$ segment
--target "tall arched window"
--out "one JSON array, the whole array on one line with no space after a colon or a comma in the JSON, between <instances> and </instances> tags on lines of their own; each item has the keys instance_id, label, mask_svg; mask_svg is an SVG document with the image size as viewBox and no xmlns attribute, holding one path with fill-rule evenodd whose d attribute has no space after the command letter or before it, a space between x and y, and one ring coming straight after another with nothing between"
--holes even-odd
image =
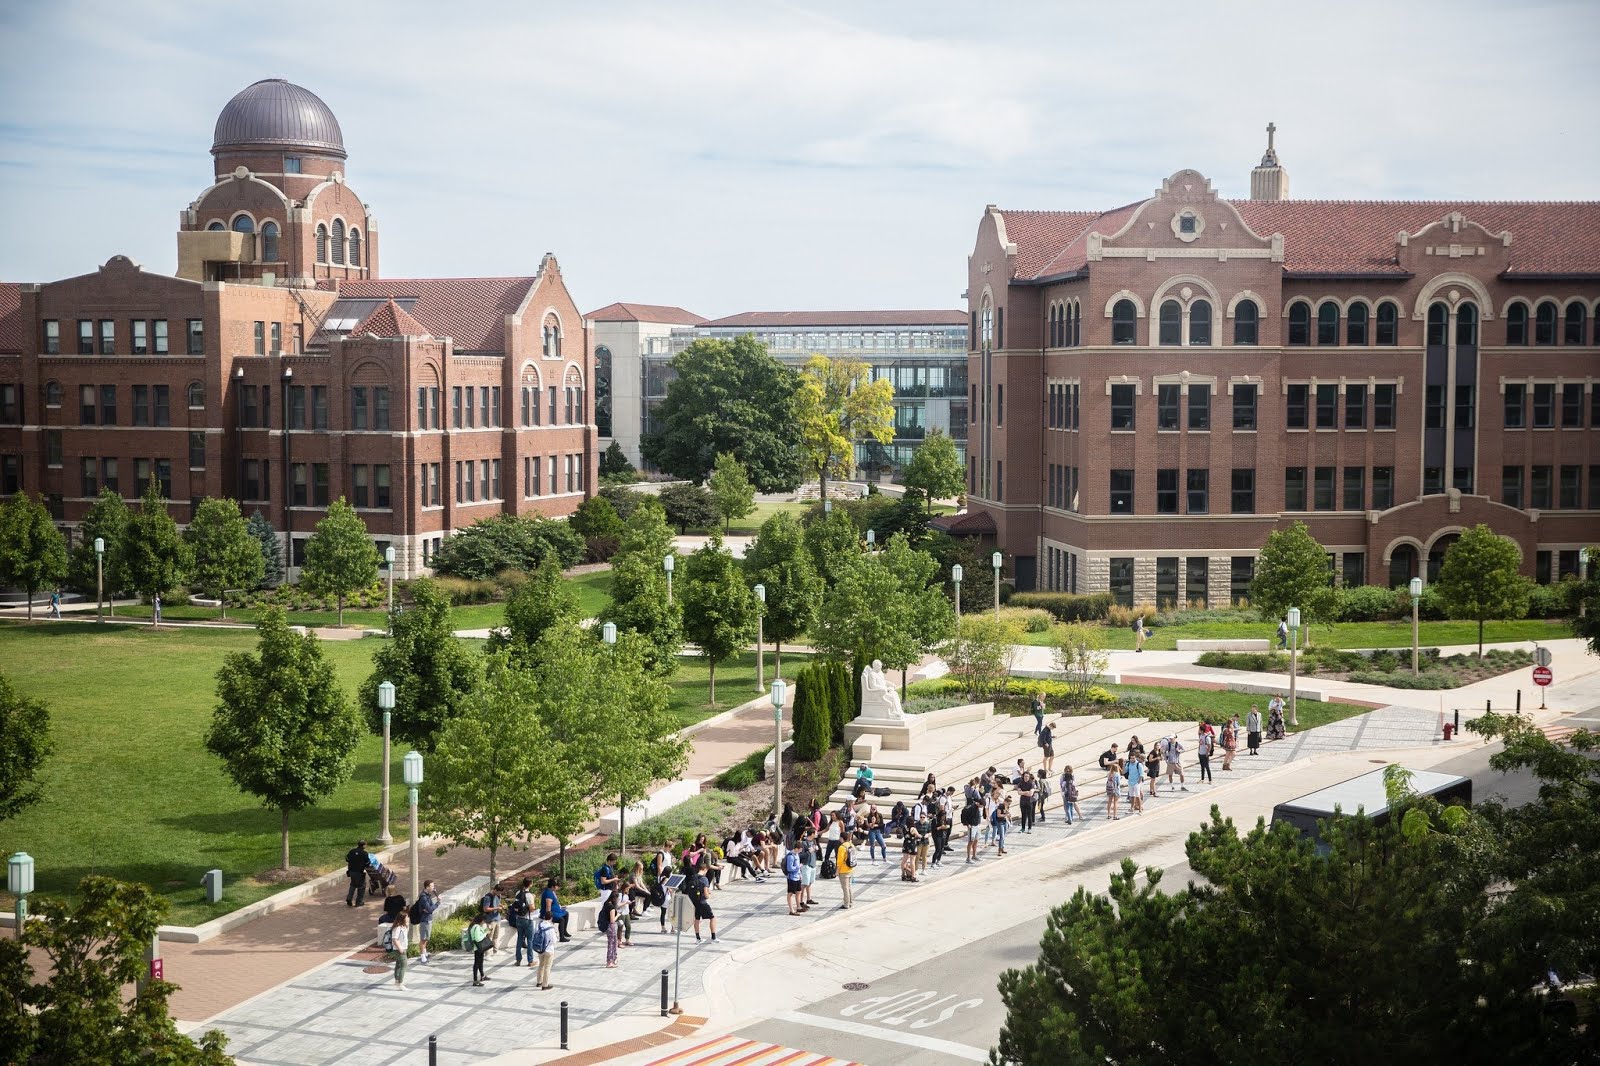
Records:
<instances>
[{"instance_id":1,"label":"tall arched window","mask_svg":"<svg viewBox=\"0 0 1600 1066\"><path fill-rule=\"evenodd\" d=\"M1245 299L1236 305L1234 316L1233 343L1237 345L1253 346L1259 344L1259 306L1252 300Z\"/></svg>"},{"instance_id":2,"label":"tall arched window","mask_svg":"<svg viewBox=\"0 0 1600 1066\"><path fill-rule=\"evenodd\" d=\"M359 229L352 227L349 232L349 265L358 267L362 265L362 259L361 234Z\"/></svg>"},{"instance_id":3,"label":"tall arched window","mask_svg":"<svg viewBox=\"0 0 1600 1066\"><path fill-rule=\"evenodd\" d=\"M261 226L261 246L260 259L265 262L277 262L279 258L279 227L275 222L269 220Z\"/></svg>"},{"instance_id":4,"label":"tall arched window","mask_svg":"<svg viewBox=\"0 0 1600 1066\"><path fill-rule=\"evenodd\" d=\"M1165 346L1181 345L1182 315L1181 307L1177 300L1167 300L1162 303L1159 310L1159 344Z\"/></svg>"},{"instance_id":5,"label":"tall arched window","mask_svg":"<svg viewBox=\"0 0 1600 1066\"><path fill-rule=\"evenodd\" d=\"M1529 314L1527 304L1519 301L1508 305L1505 312L1506 330L1505 343L1509 346L1526 346L1529 342Z\"/></svg>"},{"instance_id":6,"label":"tall arched window","mask_svg":"<svg viewBox=\"0 0 1600 1066\"><path fill-rule=\"evenodd\" d=\"M1339 322L1340 314L1338 305L1332 301L1325 301L1318 307L1317 316L1317 345L1322 346L1337 346L1339 339Z\"/></svg>"},{"instance_id":7,"label":"tall arched window","mask_svg":"<svg viewBox=\"0 0 1600 1066\"><path fill-rule=\"evenodd\" d=\"M1189 345L1209 346L1212 342L1212 309L1208 300L1197 299L1189 306Z\"/></svg>"},{"instance_id":8,"label":"tall arched window","mask_svg":"<svg viewBox=\"0 0 1600 1066\"><path fill-rule=\"evenodd\" d=\"M1081 346L1082 312L1081 303L1074 301L1072 311L1072 324L1070 344L1074 346ZM1597 319L1600 319L1600 312L1597 312Z\"/></svg>"},{"instance_id":9,"label":"tall arched window","mask_svg":"<svg viewBox=\"0 0 1600 1066\"><path fill-rule=\"evenodd\" d=\"M336 219L332 223L330 240L332 263L342 265L345 261L345 243L346 237L345 226L342 220Z\"/></svg>"},{"instance_id":10,"label":"tall arched window","mask_svg":"<svg viewBox=\"0 0 1600 1066\"><path fill-rule=\"evenodd\" d=\"M1405 544L1395 547L1391 554L1389 570L1389 584L1391 588L1398 588L1407 585L1412 577L1417 575L1417 549L1413 545Z\"/></svg>"},{"instance_id":11,"label":"tall arched window","mask_svg":"<svg viewBox=\"0 0 1600 1066\"><path fill-rule=\"evenodd\" d=\"M980 333L979 338L981 347L987 349L991 347L993 340L993 327L994 321L993 308L989 299L985 297L981 306L980 321Z\"/></svg>"},{"instance_id":12,"label":"tall arched window","mask_svg":"<svg viewBox=\"0 0 1600 1066\"><path fill-rule=\"evenodd\" d=\"M1112 317L1112 343L1118 345L1132 345L1136 343L1136 308L1133 300L1121 299L1113 306Z\"/></svg>"},{"instance_id":13,"label":"tall arched window","mask_svg":"<svg viewBox=\"0 0 1600 1066\"><path fill-rule=\"evenodd\" d=\"M58 407L62 406L64 391L60 381L52 380L46 383L45 390L45 402L47 407Z\"/></svg>"},{"instance_id":14,"label":"tall arched window","mask_svg":"<svg viewBox=\"0 0 1600 1066\"><path fill-rule=\"evenodd\" d=\"M1288 345L1302 346L1310 344L1310 305L1302 301L1294 304L1290 307L1289 314Z\"/></svg>"},{"instance_id":15,"label":"tall arched window","mask_svg":"<svg viewBox=\"0 0 1600 1066\"><path fill-rule=\"evenodd\" d=\"M1556 340L1557 308L1553 302L1545 301L1538 305L1535 318L1534 343L1541 346L1554 345Z\"/></svg>"},{"instance_id":16,"label":"tall arched window","mask_svg":"<svg viewBox=\"0 0 1600 1066\"><path fill-rule=\"evenodd\" d=\"M1581 345L1585 344L1586 324L1586 308L1583 304L1574 303L1565 310L1563 344L1568 345Z\"/></svg>"},{"instance_id":17,"label":"tall arched window","mask_svg":"<svg viewBox=\"0 0 1600 1066\"><path fill-rule=\"evenodd\" d=\"M190 383L187 387L187 406L191 408L203 408L205 404L205 395L203 383L198 381Z\"/></svg>"},{"instance_id":18,"label":"tall arched window","mask_svg":"<svg viewBox=\"0 0 1600 1066\"><path fill-rule=\"evenodd\" d=\"M1048 347L1056 347L1060 346L1060 309L1058 305L1052 303L1049 308L1048 321Z\"/></svg>"},{"instance_id":19,"label":"tall arched window","mask_svg":"<svg viewBox=\"0 0 1600 1066\"><path fill-rule=\"evenodd\" d=\"M1443 302L1435 302L1428 308L1426 342L1430 346L1444 346L1447 342L1448 310Z\"/></svg>"},{"instance_id":20,"label":"tall arched window","mask_svg":"<svg viewBox=\"0 0 1600 1066\"><path fill-rule=\"evenodd\" d=\"M1350 345L1367 345L1369 341L1368 337L1369 309L1367 304L1361 301L1355 301L1347 308L1346 315L1347 324L1346 331L1346 342Z\"/></svg>"},{"instance_id":21,"label":"tall arched window","mask_svg":"<svg viewBox=\"0 0 1600 1066\"><path fill-rule=\"evenodd\" d=\"M214 220L207 225L207 232L226 232L227 227L221 220Z\"/></svg>"},{"instance_id":22,"label":"tall arched window","mask_svg":"<svg viewBox=\"0 0 1600 1066\"><path fill-rule=\"evenodd\" d=\"M240 214L233 219L232 228L235 232L244 233L255 233L255 224L253 219L249 216L245 214Z\"/></svg>"},{"instance_id":23,"label":"tall arched window","mask_svg":"<svg viewBox=\"0 0 1600 1066\"><path fill-rule=\"evenodd\" d=\"M1398 306L1392 302L1384 301L1378 304L1376 311L1375 344L1382 346L1394 346L1398 344Z\"/></svg>"},{"instance_id":24,"label":"tall arched window","mask_svg":"<svg viewBox=\"0 0 1600 1066\"><path fill-rule=\"evenodd\" d=\"M318 263L327 263L328 230L325 225L319 223L316 228L315 235L315 258Z\"/></svg>"},{"instance_id":25,"label":"tall arched window","mask_svg":"<svg viewBox=\"0 0 1600 1066\"><path fill-rule=\"evenodd\" d=\"M1457 308L1457 318L1456 341L1458 346L1476 346L1478 342L1478 331L1479 319L1477 306L1470 302L1464 302Z\"/></svg>"}]
</instances>

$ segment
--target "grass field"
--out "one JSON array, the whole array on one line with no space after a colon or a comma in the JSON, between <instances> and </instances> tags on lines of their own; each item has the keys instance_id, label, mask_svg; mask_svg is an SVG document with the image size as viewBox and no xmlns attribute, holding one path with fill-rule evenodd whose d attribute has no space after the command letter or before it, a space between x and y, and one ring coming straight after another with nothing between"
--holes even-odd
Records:
<instances>
[{"instance_id":1,"label":"grass field","mask_svg":"<svg viewBox=\"0 0 1600 1066\"><path fill-rule=\"evenodd\" d=\"M1358 623L1335 623L1310 627L1310 638L1312 645L1339 648L1410 648L1412 639L1410 621ZM1175 650L1177 639L1271 639L1275 642L1274 625L1262 622L1204 622L1173 626L1155 626L1144 647L1151 650ZM1565 623L1536 620L1486 623L1483 634L1486 643L1560 639L1573 635ZM1468 621L1437 621L1419 623L1419 642L1423 646L1477 645L1477 623ZM1134 636L1130 628L1106 626L1103 631L1109 648L1130 651L1134 646ZM1023 643L1036 646L1050 645L1050 633L1027 633Z\"/></svg>"},{"instance_id":2,"label":"grass field","mask_svg":"<svg viewBox=\"0 0 1600 1066\"><path fill-rule=\"evenodd\" d=\"M684 655L670 680L672 695L670 706L680 725L689 725L738 706L762 694L755 686L756 670L756 655L751 651L720 663L717 672L717 703L707 704L709 669L704 660ZM784 657L784 676L790 679L809 660L809 656L786 653ZM770 647L767 651L764 678L768 693L774 676L774 661Z\"/></svg>"}]
</instances>

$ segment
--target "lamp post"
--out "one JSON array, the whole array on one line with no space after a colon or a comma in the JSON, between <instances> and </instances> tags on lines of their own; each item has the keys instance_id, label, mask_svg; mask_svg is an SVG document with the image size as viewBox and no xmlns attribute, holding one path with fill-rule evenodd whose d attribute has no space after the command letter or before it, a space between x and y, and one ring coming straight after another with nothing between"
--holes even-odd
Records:
<instances>
[{"instance_id":1,"label":"lamp post","mask_svg":"<svg viewBox=\"0 0 1600 1066\"><path fill-rule=\"evenodd\" d=\"M954 587L954 603L956 620L959 627L961 615L961 585L964 574L964 570L961 564L954 564L951 569L951 576Z\"/></svg>"},{"instance_id":2,"label":"lamp post","mask_svg":"<svg viewBox=\"0 0 1600 1066\"><path fill-rule=\"evenodd\" d=\"M394 572L396 557L396 552L393 546L385 548L385 560L388 573L388 626L391 637L393 632L394 596Z\"/></svg>"},{"instance_id":3,"label":"lamp post","mask_svg":"<svg viewBox=\"0 0 1600 1066\"><path fill-rule=\"evenodd\" d=\"M1001 551L995 551L992 555L992 564L994 571L994 608L996 621L999 617L1000 605L1000 585L1003 560Z\"/></svg>"},{"instance_id":4,"label":"lamp post","mask_svg":"<svg viewBox=\"0 0 1600 1066\"><path fill-rule=\"evenodd\" d=\"M764 618L766 598L766 588L764 584L757 583L752 590L758 602L757 617L757 642L758 660L757 689L758 693L765 690L764 675Z\"/></svg>"},{"instance_id":5,"label":"lamp post","mask_svg":"<svg viewBox=\"0 0 1600 1066\"><path fill-rule=\"evenodd\" d=\"M15 912L15 935L19 941L22 937L27 915L27 905L26 896L32 892L34 887L34 859L25 852L18 852L8 859L8 890L17 897Z\"/></svg>"},{"instance_id":6,"label":"lamp post","mask_svg":"<svg viewBox=\"0 0 1600 1066\"><path fill-rule=\"evenodd\" d=\"M603 643L613 650L617 640L617 628L614 622L607 621L602 627L602 637Z\"/></svg>"},{"instance_id":7,"label":"lamp post","mask_svg":"<svg viewBox=\"0 0 1600 1066\"><path fill-rule=\"evenodd\" d=\"M869 528L866 532L865 537L868 553L875 551L875 531Z\"/></svg>"},{"instance_id":8,"label":"lamp post","mask_svg":"<svg viewBox=\"0 0 1600 1066\"><path fill-rule=\"evenodd\" d=\"M673 575L675 567L675 555L669 554L663 558L663 568L666 574L668 598L669 606L673 601L673 594L672 590L673 580Z\"/></svg>"},{"instance_id":9,"label":"lamp post","mask_svg":"<svg viewBox=\"0 0 1600 1066\"><path fill-rule=\"evenodd\" d=\"M95 537L94 546L97 563L97 621L103 625L104 619L103 570L103 561L105 549L105 540L101 537Z\"/></svg>"},{"instance_id":10,"label":"lamp post","mask_svg":"<svg viewBox=\"0 0 1600 1066\"><path fill-rule=\"evenodd\" d=\"M774 715L775 742L774 746L775 788L773 806L773 815L775 820L780 816L782 804L782 713L786 697L787 683L780 678L773 681L771 688L771 699Z\"/></svg>"},{"instance_id":11,"label":"lamp post","mask_svg":"<svg viewBox=\"0 0 1600 1066\"><path fill-rule=\"evenodd\" d=\"M1423 580L1419 577L1414 577L1410 580L1409 587L1412 609L1412 671L1414 678L1419 672L1419 609L1420 599L1423 592Z\"/></svg>"},{"instance_id":12,"label":"lamp post","mask_svg":"<svg viewBox=\"0 0 1600 1066\"><path fill-rule=\"evenodd\" d=\"M1588 546L1579 550L1580 571L1579 576L1580 582L1586 583L1588 579L1588 571L1592 549ZM1586 604L1587 596L1580 596L1579 601L1579 617L1586 617Z\"/></svg>"},{"instance_id":13,"label":"lamp post","mask_svg":"<svg viewBox=\"0 0 1600 1066\"><path fill-rule=\"evenodd\" d=\"M403 782L408 786L409 814L409 847L410 893L408 899L414 902L419 896L419 884L418 791L423 779L423 756L415 750L411 750L402 759Z\"/></svg>"},{"instance_id":14,"label":"lamp post","mask_svg":"<svg viewBox=\"0 0 1600 1066\"><path fill-rule=\"evenodd\" d=\"M1287 617L1290 640L1291 661L1290 676L1289 724L1297 727L1296 702L1298 630L1301 624L1301 613L1298 607L1292 607L1288 610Z\"/></svg>"},{"instance_id":15,"label":"lamp post","mask_svg":"<svg viewBox=\"0 0 1600 1066\"><path fill-rule=\"evenodd\" d=\"M380 845L386 846L392 843L389 820L390 806L390 744L391 714L395 704L396 689L392 682L385 680L378 687L378 704L382 714L383 741L381 791L380 832L378 839Z\"/></svg>"}]
</instances>

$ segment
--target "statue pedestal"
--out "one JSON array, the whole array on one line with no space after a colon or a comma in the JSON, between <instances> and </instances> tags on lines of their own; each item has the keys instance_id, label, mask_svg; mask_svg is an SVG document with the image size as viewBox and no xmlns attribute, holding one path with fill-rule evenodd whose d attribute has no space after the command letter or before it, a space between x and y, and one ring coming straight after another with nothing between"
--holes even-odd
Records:
<instances>
[{"instance_id":1,"label":"statue pedestal","mask_svg":"<svg viewBox=\"0 0 1600 1066\"><path fill-rule=\"evenodd\" d=\"M846 724L844 732L846 745L854 752L857 741L866 738L877 738L874 747L880 750L911 750L916 739L926 731L926 724L917 716L906 716L903 724L883 719L857 718Z\"/></svg>"}]
</instances>

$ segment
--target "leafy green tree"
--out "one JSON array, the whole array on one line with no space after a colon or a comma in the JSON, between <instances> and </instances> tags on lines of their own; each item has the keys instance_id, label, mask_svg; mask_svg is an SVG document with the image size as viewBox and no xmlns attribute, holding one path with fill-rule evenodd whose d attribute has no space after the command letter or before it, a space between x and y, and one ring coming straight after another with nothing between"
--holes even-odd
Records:
<instances>
[{"instance_id":1,"label":"leafy green tree","mask_svg":"<svg viewBox=\"0 0 1600 1066\"><path fill-rule=\"evenodd\" d=\"M814 662L802 669L797 679L793 715L793 749L796 758L803 761L814 761L823 757L829 749L832 735L832 712L830 683L822 664Z\"/></svg>"},{"instance_id":2,"label":"leafy green tree","mask_svg":"<svg viewBox=\"0 0 1600 1066\"><path fill-rule=\"evenodd\" d=\"M1488 526L1480 523L1462 534L1447 551L1433 590L1450 617L1475 620L1478 627L1478 656L1482 657L1485 620L1522 618L1527 612L1531 582L1519 572L1521 553L1514 540L1494 533Z\"/></svg>"},{"instance_id":3,"label":"leafy green tree","mask_svg":"<svg viewBox=\"0 0 1600 1066\"><path fill-rule=\"evenodd\" d=\"M680 602L668 598L667 580L658 556L653 563L644 553L631 553L615 558L612 569L611 604L600 620L613 622L621 632L635 632L647 641L651 650L647 658L652 670L662 676L670 675L677 668L677 658L683 643L683 621Z\"/></svg>"},{"instance_id":4,"label":"leafy green tree","mask_svg":"<svg viewBox=\"0 0 1600 1066\"><path fill-rule=\"evenodd\" d=\"M764 607L763 636L775 645L777 676L781 677L782 645L801 637L814 624L822 596L823 582L816 570L799 524L791 515L780 511L765 521L746 551L743 562L746 579L751 585L765 585L766 599Z\"/></svg>"},{"instance_id":5,"label":"leafy green tree","mask_svg":"<svg viewBox=\"0 0 1600 1066\"><path fill-rule=\"evenodd\" d=\"M918 446L903 470L901 481L908 490L917 490L931 513L932 500L959 497L965 489L965 474L955 442L939 427L929 431L922 444Z\"/></svg>"},{"instance_id":6,"label":"leafy green tree","mask_svg":"<svg viewBox=\"0 0 1600 1066\"><path fill-rule=\"evenodd\" d=\"M948 638L954 626L954 613L939 587L929 584L937 576L937 563L932 557L910 548L899 535L881 552L859 555L840 563L836 582L824 595L814 638L816 645L833 657L844 659L859 651L868 659L881 659L885 667L902 671L902 688L908 668Z\"/></svg>"},{"instance_id":7,"label":"leafy green tree","mask_svg":"<svg viewBox=\"0 0 1600 1066\"><path fill-rule=\"evenodd\" d=\"M612 502L603 496L594 496L583 501L568 521L578 534L586 539L601 537L621 537L624 530L623 522Z\"/></svg>"},{"instance_id":8,"label":"leafy green tree","mask_svg":"<svg viewBox=\"0 0 1600 1066\"><path fill-rule=\"evenodd\" d=\"M732 453L723 453L718 455L707 484L715 507L725 524L725 530L729 528L732 520L746 517L754 511L756 490L750 481L743 465Z\"/></svg>"},{"instance_id":9,"label":"leafy green tree","mask_svg":"<svg viewBox=\"0 0 1600 1066\"><path fill-rule=\"evenodd\" d=\"M1312 622L1332 621L1337 609L1338 597L1332 586L1332 575L1327 552L1312 536L1303 522L1295 522L1291 527L1276 530L1269 534L1258 557L1254 577L1250 586L1250 600L1265 620L1284 618L1290 607L1299 607L1307 629L1306 643L1310 644L1309 627Z\"/></svg>"},{"instance_id":10,"label":"leafy green tree","mask_svg":"<svg viewBox=\"0 0 1600 1066\"><path fill-rule=\"evenodd\" d=\"M938 648L952 635L955 625L954 609L938 584L938 563L930 554L912 548L903 533L891 537L875 558L894 575L898 586L897 608L903 613L908 641L904 650L891 649L890 654L881 656L885 665L902 670L902 696L908 668Z\"/></svg>"},{"instance_id":11,"label":"leafy green tree","mask_svg":"<svg viewBox=\"0 0 1600 1066\"><path fill-rule=\"evenodd\" d=\"M969 698L976 701L988 698L998 692L1008 676L1016 655L1016 647L1024 637L1023 627L1015 621L994 619L991 615L978 613L963 616L941 653L948 666L951 677L961 682Z\"/></svg>"},{"instance_id":12,"label":"leafy green tree","mask_svg":"<svg viewBox=\"0 0 1600 1066\"><path fill-rule=\"evenodd\" d=\"M800 430L800 448L807 474L819 477L821 499L827 500L828 480L848 477L855 469L855 442L872 439L884 445L893 440L893 383L886 378L872 380L871 367L858 360L815 355L808 359L800 375L796 414Z\"/></svg>"},{"instance_id":13,"label":"leafy green tree","mask_svg":"<svg viewBox=\"0 0 1600 1066\"><path fill-rule=\"evenodd\" d=\"M1587 561L1584 577L1575 591L1567 621L1575 636L1587 642L1590 654L1600 655L1600 546L1591 546L1585 549Z\"/></svg>"},{"instance_id":14,"label":"leafy green tree","mask_svg":"<svg viewBox=\"0 0 1600 1066\"><path fill-rule=\"evenodd\" d=\"M166 981L149 981L130 999L124 989L148 977L144 953L166 915L167 902L146 886L92 875L79 882L76 906L48 897L34 897L32 917L20 939L0 939L0 1046L8 1063L90 1063L124 1066L147 1063L165 1066L226 1066L234 1061L224 1053L227 1037L213 1029L194 1039L179 1032L168 1012L168 999L178 986ZM37 952L45 972L35 973L33 952Z\"/></svg>"},{"instance_id":15,"label":"leafy green tree","mask_svg":"<svg viewBox=\"0 0 1600 1066\"><path fill-rule=\"evenodd\" d=\"M681 588L684 633L687 640L698 647L709 668L709 703L715 703L715 674L718 663L743 650L754 635L757 603L751 590L745 583L738 563L723 546L719 535L713 534L705 545L686 557Z\"/></svg>"},{"instance_id":16,"label":"leafy green tree","mask_svg":"<svg viewBox=\"0 0 1600 1066\"><path fill-rule=\"evenodd\" d=\"M858 712L851 690L850 666L840 661L827 661L825 665L826 675L829 682L832 735L832 742L836 745L843 744L845 737L845 728Z\"/></svg>"},{"instance_id":17,"label":"leafy green tree","mask_svg":"<svg viewBox=\"0 0 1600 1066\"><path fill-rule=\"evenodd\" d=\"M282 542L278 534L258 508L248 520L248 530L259 544L264 562L264 569L261 586L267 587L275 586L282 583L286 576Z\"/></svg>"},{"instance_id":18,"label":"leafy green tree","mask_svg":"<svg viewBox=\"0 0 1600 1066\"><path fill-rule=\"evenodd\" d=\"M128 585L148 600L171 590L186 578L192 559L192 554L180 535L175 522L168 513L166 500L161 496L158 482L152 477L146 485L139 510L130 517L117 553L120 569Z\"/></svg>"},{"instance_id":19,"label":"leafy green tree","mask_svg":"<svg viewBox=\"0 0 1600 1066\"><path fill-rule=\"evenodd\" d=\"M192 553L193 559L189 579L209 597L221 600L224 590L247 590L256 588L263 579L266 566L259 541L252 536L235 500L222 498L209 498L202 501L183 536Z\"/></svg>"},{"instance_id":20,"label":"leafy green tree","mask_svg":"<svg viewBox=\"0 0 1600 1066\"><path fill-rule=\"evenodd\" d=\"M624 530L618 556L638 555L647 559L659 568L664 557L674 551L674 536L668 523L667 514L659 499L635 493L640 498L624 520Z\"/></svg>"},{"instance_id":21,"label":"leafy green tree","mask_svg":"<svg viewBox=\"0 0 1600 1066\"><path fill-rule=\"evenodd\" d=\"M746 334L731 341L709 338L697 340L671 361L676 375L655 414L660 431L644 436L641 450L645 461L672 475L698 482L710 475L716 455L731 451L743 464L759 492L793 491L802 481L796 401L799 374L772 357L752 335Z\"/></svg>"},{"instance_id":22,"label":"leafy green tree","mask_svg":"<svg viewBox=\"0 0 1600 1066\"><path fill-rule=\"evenodd\" d=\"M860 556L862 545L861 537L850 515L843 508L836 506L805 527L805 542L811 553L816 571L830 588L838 579L840 571Z\"/></svg>"},{"instance_id":23,"label":"leafy green tree","mask_svg":"<svg viewBox=\"0 0 1600 1066\"><path fill-rule=\"evenodd\" d=\"M44 761L53 753L54 747L50 739L50 720L48 710L42 702L28 698L17 692L4 672L0 670L0 820L10 819L39 801L42 794L37 774Z\"/></svg>"},{"instance_id":24,"label":"leafy green tree","mask_svg":"<svg viewBox=\"0 0 1600 1066\"><path fill-rule=\"evenodd\" d=\"M348 780L354 770L354 752L364 729L360 714L347 700L315 635L291 632L282 608L269 608L258 624L259 640L257 653L231 653L217 674L218 703L206 739L207 749L223 761L223 770L240 790L258 797L265 806L281 814L282 869L289 870L289 815L315 805Z\"/></svg>"},{"instance_id":25,"label":"leafy green tree","mask_svg":"<svg viewBox=\"0 0 1600 1066\"><path fill-rule=\"evenodd\" d=\"M585 540L567 521L501 514L480 520L449 537L434 555L432 568L436 573L471 580L487 580L506 570L533 571L551 554L557 558L563 568L575 566L584 560Z\"/></svg>"},{"instance_id":26,"label":"leafy green tree","mask_svg":"<svg viewBox=\"0 0 1600 1066\"><path fill-rule=\"evenodd\" d=\"M1052 654L1056 670L1062 674L1068 688L1069 698L1076 706L1086 703L1090 690L1109 667L1109 660L1103 626L1093 626L1080 623L1053 626L1051 633Z\"/></svg>"},{"instance_id":27,"label":"leafy green tree","mask_svg":"<svg viewBox=\"0 0 1600 1066\"><path fill-rule=\"evenodd\" d=\"M120 494L110 489L103 489L78 526L78 543L72 548L70 582L74 588L87 594L97 594L99 577L94 541L98 538L104 540L105 552L100 564L103 568L104 590L109 596L126 586L118 555L132 514Z\"/></svg>"},{"instance_id":28,"label":"leafy green tree","mask_svg":"<svg viewBox=\"0 0 1600 1066\"><path fill-rule=\"evenodd\" d=\"M991 552L981 551L976 539L966 537L954 537L942 532L935 532L928 540L924 548L938 560L943 587L954 593L952 578L953 566L960 565L963 569L963 581L959 590L963 612L975 613L991 606L993 601L994 574L991 562Z\"/></svg>"},{"instance_id":29,"label":"leafy green tree","mask_svg":"<svg viewBox=\"0 0 1600 1066\"><path fill-rule=\"evenodd\" d=\"M677 526L680 535L687 533L690 528L711 528L719 516L715 502L710 492L702 486L684 483L665 486L659 494L659 500L665 510L668 521Z\"/></svg>"},{"instance_id":30,"label":"leafy green tree","mask_svg":"<svg viewBox=\"0 0 1600 1066\"><path fill-rule=\"evenodd\" d=\"M334 596L337 602L338 624L342 626L346 600L350 593L371 586L377 579L381 558L370 538L364 521L341 496L328 509L327 515L317 523L315 532L306 544L305 564L302 570L302 585L315 593Z\"/></svg>"},{"instance_id":31,"label":"leafy green tree","mask_svg":"<svg viewBox=\"0 0 1600 1066\"><path fill-rule=\"evenodd\" d=\"M599 496L611 503L619 518L624 522L628 520L639 503L644 500L653 498L637 490L621 485L606 485L601 488Z\"/></svg>"},{"instance_id":32,"label":"leafy green tree","mask_svg":"<svg viewBox=\"0 0 1600 1066\"><path fill-rule=\"evenodd\" d=\"M66 577L69 570L65 539L55 525L42 500L24 493L18 493L0 505L0 584L22 588L28 595L27 617L31 622L34 594L40 589L53 587Z\"/></svg>"},{"instance_id":33,"label":"leafy green tree","mask_svg":"<svg viewBox=\"0 0 1600 1066\"><path fill-rule=\"evenodd\" d=\"M631 478L637 472L617 440L613 440L602 454L599 471L602 478Z\"/></svg>"},{"instance_id":34,"label":"leafy green tree","mask_svg":"<svg viewBox=\"0 0 1600 1066\"><path fill-rule=\"evenodd\" d=\"M373 655L373 671L360 685L357 699L369 730L377 736L382 733L382 711L378 704L378 687L385 679L395 685L395 703L391 716L391 737L431 753L443 724L460 714L469 696L482 680L482 658L453 633L449 599L435 582L422 578L411 585L412 608L394 615L391 637Z\"/></svg>"},{"instance_id":35,"label":"leafy green tree","mask_svg":"<svg viewBox=\"0 0 1600 1066\"><path fill-rule=\"evenodd\" d=\"M547 559L536 571L516 587L505 608L506 622L504 630L491 633L488 649L495 651L503 647L511 650L514 659L526 660L534 654L540 637L553 626L578 624L582 616L576 592L566 580L554 559Z\"/></svg>"}]
</instances>

